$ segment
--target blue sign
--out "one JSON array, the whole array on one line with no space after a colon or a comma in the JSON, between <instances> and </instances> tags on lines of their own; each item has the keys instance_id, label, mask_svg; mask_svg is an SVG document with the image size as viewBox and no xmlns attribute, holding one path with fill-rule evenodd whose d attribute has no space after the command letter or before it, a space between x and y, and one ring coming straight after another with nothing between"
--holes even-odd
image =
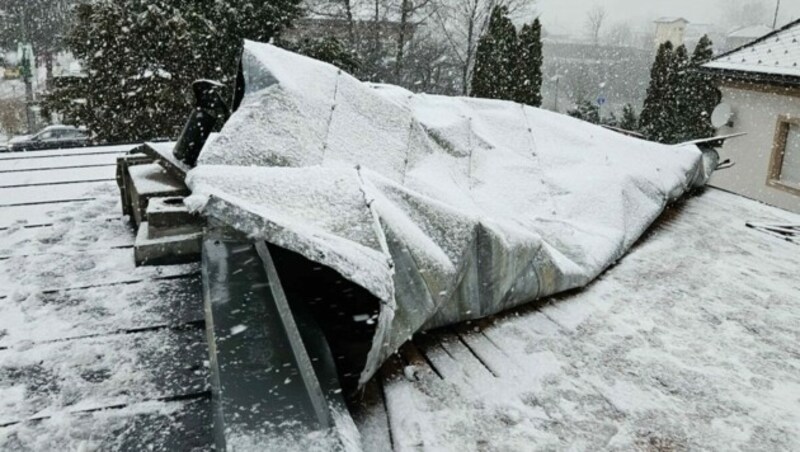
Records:
<instances>
[{"instance_id":1,"label":"blue sign","mask_svg":"<svg viewBox=\"0 0 800 452\"><path fill-rule=\"evenodd\" d=\"M601 106L605 104L607 100L606 97L602 96L599 96L596 101L599 106Z\"/></svg>"}]
</instances>

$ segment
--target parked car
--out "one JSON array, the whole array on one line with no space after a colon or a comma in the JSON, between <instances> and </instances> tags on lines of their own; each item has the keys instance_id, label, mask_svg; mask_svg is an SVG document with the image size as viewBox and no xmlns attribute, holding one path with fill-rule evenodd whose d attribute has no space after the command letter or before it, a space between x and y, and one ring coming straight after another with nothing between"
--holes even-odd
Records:
<instances>
[{"instance_id":1,"label":"parked car","mask_svg":"<svg viewBox=\"0 0 800 452\"><path fill-rule=\"evenodd\" d=\"M13 152L32 151L49 149L83 147L89 144L89 135L86 130L71 126L56 125L47 127L36 134L16 137L11 139L2 150L8 152Z\"/></svg>"}]
</instances>

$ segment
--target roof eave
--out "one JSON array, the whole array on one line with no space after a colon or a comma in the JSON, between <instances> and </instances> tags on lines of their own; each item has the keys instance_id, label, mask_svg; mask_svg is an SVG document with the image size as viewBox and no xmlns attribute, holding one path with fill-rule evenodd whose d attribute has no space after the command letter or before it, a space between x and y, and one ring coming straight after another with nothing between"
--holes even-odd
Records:
<instances>
[{"instance_id":1,"label":"roof eave","mask_svg":"<svg viewBox=\"0 0 800 452\"><path fill-rule=\"evenodd\" d=\"M800 76L796 76L779 74L773 74L760 72L713 68L703 66L698 68L698 72L714 75L720 80L740 81L754 83L766 84L784 87L800 87Z\"/></svg>"}]
</instances>

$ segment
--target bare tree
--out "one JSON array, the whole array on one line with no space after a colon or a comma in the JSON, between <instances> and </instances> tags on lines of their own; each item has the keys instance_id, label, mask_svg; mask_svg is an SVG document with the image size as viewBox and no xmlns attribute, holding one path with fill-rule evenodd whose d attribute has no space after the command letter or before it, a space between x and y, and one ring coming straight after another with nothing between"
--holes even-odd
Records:
<instances>
[{"instance_id":1,"label":"bare tree","mask_svg":"<svg viewBox=\"0 0 800 452\"><path fill-rule=\"evenodd\" d=\"M397 36L397 46L395 66L395 78L399 79L403 70L406 48L410 36L415 28L428 19L432 12L430 11L431 0L400 0L400 9L399 28ZM420 13L424 16L421 20L415 17Z\"/></svg>"},{"instance_id":2,"label":"bare tree","mask_svg":"<svg viewBox=\"0 0 800 452\"><path fill-rule=\"evenodd\" d=\"M472 70L478 41L481 35L485 32L493 9L497 6L506 6L512 15L531 12L534 2L523 0L438 0L438 5L432 17L448 45L453 56L458 62L460 69L462 94L467 94L469 90L469 77Z\"/></svg>"},{"instance_id":3,"label":"bare tree","mask_svg":"<svg viewBox=\"0 0 800 452\"><path fill-rule=\"evenodd\" d=\"M600 5L596 5L587 13L586 22L586 26L587 32L592 41L595 45L599 45L601 30L604 24L607 14L606 9Z\"/></svg>"},{"instance_id":4,"label":"bare tree","mask_svg":"<svg viewBox=\"0 0 800 452\"><path fill-rule=\"evenodd\" d=\"M351 48L358 40L356 26L355 8L357 0L304 0L302 4L307 16L342 21L346 24L346 31L348 44Z\"/></svg>"},{"instance_id":5,"label":"bare tree","mask_svg":"<svg viewBox=\"0 0 800 452\"><path fill-rule=\"evenodd\" d=\"M533 0L304 0L304 6L312 17L330 19L329 23L341 24L334 30L337 36L347 35L347 45L360 59L360 68L354 75L362 79L395 83L411 89L450 94L467 93L478 41L487 28L491 12L495 6L507 6L512 15L533 17Z\"/></svg>"},{"instance_id":6,"label":"bare tree","mask_svg":"<svg viewBox=\"0 0 800 452\"><path fill-rule=\"evenodd\" d=\"M638 44L636 41L635 34L631 25L626 22L618 22L611 27L607 33L606 40L610 45L621 47L634 47Z\"/></svg>"},{"instance_id":7,"label":"bare tree","mask_svg":"<svg viewBox=\"0 0 800 452\"><path fill-rule=\"evenodd\" d=\"M423 27L416 31L406 46L406 55L404 59L403 69L396 83L415 91L434 94L455 95L461 92L460 87L459 66L451 57L451 52L448 44L434 35L437 30Z\"/></svg>"}]
</instances>

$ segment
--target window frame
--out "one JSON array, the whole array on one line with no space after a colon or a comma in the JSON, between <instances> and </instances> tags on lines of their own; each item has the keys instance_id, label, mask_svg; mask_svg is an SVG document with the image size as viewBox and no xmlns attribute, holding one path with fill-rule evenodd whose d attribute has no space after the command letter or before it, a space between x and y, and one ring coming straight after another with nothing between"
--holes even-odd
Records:
<instances>
[{"instance_id":1,"label":"window frame","mask_svg":"<svg viewBox=\"0 0 800 452\"><path fill-rule=\"evenodd\" d=\"M769 163L768 175L766 184L771 187L796 195L800 196L800 187L793 186L781 181L781 177L785 152L790 128L793 125L800 128L800 116L784 115L780 115L778 118L771 156Z\"/></svg>"},{"instance_id":2,"label":"window frame","mask_svg":"<svg viewBox=\"0 0 800 452\"><path fill-rule=\"evenodd\" d=\"M56 138L56 134L54 130L45 130L47 131L43 131L36 135L36 138L40 141L45 141L52 140Z\"/></svg>"}]
</instances>

